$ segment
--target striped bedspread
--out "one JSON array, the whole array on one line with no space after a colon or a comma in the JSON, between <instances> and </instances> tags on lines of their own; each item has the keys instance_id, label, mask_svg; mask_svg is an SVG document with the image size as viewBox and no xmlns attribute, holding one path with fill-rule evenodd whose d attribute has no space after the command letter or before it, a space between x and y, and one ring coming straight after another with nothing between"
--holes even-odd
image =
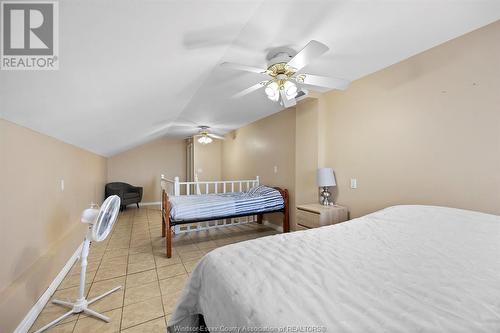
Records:
<instances>
[{"instance_id":1,"label":"striped bedspread","mask_svg":"<svg viewBox=\"0 0 500 333\"><path fill-rule=\"evenodd\" d=\"M258 186L251 189L247 192L237 192L213 194L195 195L183 195L169 198L171 205L170 218L175 221L199 220L199 219L258 213L282 209L284 206L283 198L278 190L265 186Z\"/></svg>"}]
</instances>

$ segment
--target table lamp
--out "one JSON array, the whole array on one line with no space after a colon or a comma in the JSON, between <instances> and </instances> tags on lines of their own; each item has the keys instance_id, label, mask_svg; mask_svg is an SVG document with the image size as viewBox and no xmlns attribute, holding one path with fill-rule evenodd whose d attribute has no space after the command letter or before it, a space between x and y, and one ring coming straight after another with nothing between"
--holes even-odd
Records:
<instances>
[{"instance_id":1,"label":"table lamp","mask_svg":"<svg viewBox=\"0 0 500 333\"><path fill-rule=\"evenodd\" d=\"M317 174L317 183L319 187L322 187L321 198L321 204L326 206L334 204L330 199L331 195L328 188L330 186L336 186L336 182L332 168L319 168Z\"/></svg>"}]
</instances>

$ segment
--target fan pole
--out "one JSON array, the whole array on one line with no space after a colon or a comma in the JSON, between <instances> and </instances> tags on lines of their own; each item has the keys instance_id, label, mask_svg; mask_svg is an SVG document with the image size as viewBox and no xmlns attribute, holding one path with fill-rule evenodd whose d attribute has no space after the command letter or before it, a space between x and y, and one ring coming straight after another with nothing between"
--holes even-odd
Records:
<instances>
[{"instance_id":1,"label":"fan pole","mask_svg":"<svg viewBox=\"0 0 500 333\"><path fill-rule=\"evenodd\" d=\"M77 302L85 299L85 294L84 296L85 290L86 270L88 262L87 258L89 253L90 243L89 237L87 236L84 241L81 256L81 268L80 277L79 296ZM89 231L90 233L90 229L89 227Z\"/></svg>"}]
</instances>

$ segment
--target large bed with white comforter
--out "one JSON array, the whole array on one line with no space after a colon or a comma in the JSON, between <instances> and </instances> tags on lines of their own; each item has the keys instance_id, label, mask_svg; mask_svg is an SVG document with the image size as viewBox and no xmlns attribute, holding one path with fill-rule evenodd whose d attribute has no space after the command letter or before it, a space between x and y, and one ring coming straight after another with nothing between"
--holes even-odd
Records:
<instances>
[{"instance_id":1,"label":"large bed with white comforter","mask_svg":"<svg viewBox=\"0 0 500 333\"><path fill-rule=\"evenodd\" d=\"M423 206L394 206L341 224L303 231L266 237L230 245L212 251L202 259L192 273L169 324L169 332L192 331L202 318L209 331L240 332L244 330L250 331L335 332L500 332L500 217L476 212L441 207Z\"/></svg>"}]
</instances>

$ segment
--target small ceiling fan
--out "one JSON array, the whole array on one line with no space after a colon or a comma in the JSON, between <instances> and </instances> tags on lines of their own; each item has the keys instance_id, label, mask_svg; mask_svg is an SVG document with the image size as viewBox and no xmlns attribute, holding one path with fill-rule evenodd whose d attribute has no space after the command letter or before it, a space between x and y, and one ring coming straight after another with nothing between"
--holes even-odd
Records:
<instances>
[{"instance_id":1,"label":"small ceiling fan","mask_svg":"<svg viewBox=\"0 0 500 333\"><path fill-rule=\"evenodd\" d=\"M306 65L329 50L327 46L315 40L311 40L304 48L297 53L293 50L288 48L280 48L276 49L268 55L268 69L262 69L249 66L226 62L221 64L222 67L266 75L272 78L258 83L234 95L233 98L239 98L262 88L263 87L268 98L273 101L278 102L285 107L290 107L296 105L296 98L300 97L307 94L308 90L303 88L309 88L313 89L319 87L331 89L346 90L350 83L348 80L337 78L332 78L303 73L299 73Z\"/></svg>"},{"instance_id":2,"label":"small ceiling fan","mask_svg":"<svg viewBox=\"0 0 500 333\"><path fill-rule=\"evenodd\" d=\"M201 125L202 126L198 126L199 132L198 130L198 134L193 135L193 137L198 137L197 141L200 143L205 145L210 143L213 142L213 139L223 140L225 139L223 136L212 133L211 134L210 128L209 126Z\"/></svg>"}]
</instances>

